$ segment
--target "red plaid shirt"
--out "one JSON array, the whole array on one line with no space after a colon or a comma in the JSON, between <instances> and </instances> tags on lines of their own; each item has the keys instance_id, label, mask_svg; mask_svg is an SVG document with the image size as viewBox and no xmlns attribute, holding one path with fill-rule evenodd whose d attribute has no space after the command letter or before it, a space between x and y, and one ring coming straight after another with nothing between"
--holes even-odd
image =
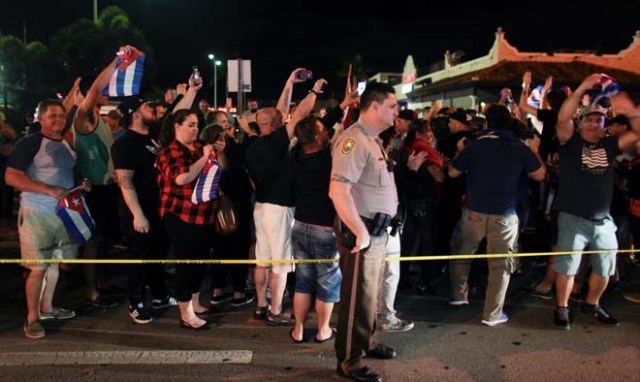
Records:
<instances>
[{"instance_id":1,"label":"red plaid shirt","mask_svg":"<svg viewBox=\"0 0 640 382\"><path fill-rule=\"evenodd\" d=\"M158 182L160 190L160 216L162 217L167 213L173 213L183 221L187 223L200 225L207 224L214 224L215 220L215 214L218 204L217 200L195 204L191 203L191 198L197 179L181 187L174 182L178 175L189 172L189 167L199 159L199 155L202 151L202 143L195 141L195 151L190 151L186 146L175 140L165 148L161 152L156 163L158 171Z\"/></svg>"}]
</instances>

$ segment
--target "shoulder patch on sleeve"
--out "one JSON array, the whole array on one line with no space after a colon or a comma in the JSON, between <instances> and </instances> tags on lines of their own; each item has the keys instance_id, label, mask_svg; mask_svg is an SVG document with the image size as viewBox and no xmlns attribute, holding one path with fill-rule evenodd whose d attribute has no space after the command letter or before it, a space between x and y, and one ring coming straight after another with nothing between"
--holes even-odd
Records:
<instances>
[{"instance_id":1,"label":"shoulder patch on sleeve","mask_svg":"<svg viewBox=\"0 0 640 382\"><path fill-rule=\"evenodd\" d=\"M353 151L356 145L355 139L351 138L346 138L342 143L340 153L346 155L350 155Z\"/></svg>"}]
</instances>

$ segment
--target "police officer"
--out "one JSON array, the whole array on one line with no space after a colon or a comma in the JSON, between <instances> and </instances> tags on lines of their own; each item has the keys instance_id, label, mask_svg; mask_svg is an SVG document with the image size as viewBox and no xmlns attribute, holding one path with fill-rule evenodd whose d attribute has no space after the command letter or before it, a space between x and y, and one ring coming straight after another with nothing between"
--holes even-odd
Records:
<instances>
[{"instance_id":1,"label":"police officer","mask_svg":"<svg viewBox=\"0 0 640 382\"><path fill-rule=\"evenodd\" d=\"M391 360L396 354L392 348L377 343L373 337L377 307L378 287L384 268L384 259L386 255L387 227L396 214L398 201L392 166L383 149L379 134L391 126L398 115L398 105L393 86L381 83L373 83L368 85L361 97L359 120L343 133L332 150L333 162L329 193L346 234L338 235L341 252L340 264L343 275L335 348L338 362L337 375L360 381L382 381L381 377L362 364L362 359L366 356Z\"/></svg>"}]
</instances>

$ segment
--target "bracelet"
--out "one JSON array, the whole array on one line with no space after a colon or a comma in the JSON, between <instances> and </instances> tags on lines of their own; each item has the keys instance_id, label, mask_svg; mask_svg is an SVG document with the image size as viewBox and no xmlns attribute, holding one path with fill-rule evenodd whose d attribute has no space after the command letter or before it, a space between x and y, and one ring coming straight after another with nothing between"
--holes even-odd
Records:
<instances>
[{"instance_id":1,"label":"bracelet","mask_svg":"<svg viewBox=\"0 0 640 382\"><path fill-rule=\"evenodd\" d=\"M321 93L319 93L313 89L312 89L307 93L311 94L312 93L316 95L317 97L319 94Z\"/></svg>"}]
</instances>

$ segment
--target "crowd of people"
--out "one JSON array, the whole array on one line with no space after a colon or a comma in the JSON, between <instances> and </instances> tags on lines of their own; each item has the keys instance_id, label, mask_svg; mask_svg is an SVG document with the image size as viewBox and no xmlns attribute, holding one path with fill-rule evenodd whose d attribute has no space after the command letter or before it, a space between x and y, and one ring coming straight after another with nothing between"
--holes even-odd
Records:
<instances>
[{"instance_id":1,"label":"crowd of people","mask_svg":"<svg viewBox=\"0 0 640 382\"><path fill-rule=\"evenodd\" d=\"M337 106L314 112L326 81L318 78L304 98L292 109L293 88L305 82L301 68L292 71L275 107L258 108L257 101L249 100L249 109L232 123L226 111L212 110L204 99L195 105L202 82L189 81L166 93L165 102L152 104L139 97L127 98L105 116L99 110L109 102L101 93L117 68L115 58L94 78L77 80L64 101L45 99L37 107L37 126L6 152L6 185L21 192L18 226L22 259L106 258L111 247L125 244L131 259L256 259L255 267L239 264L227 265L177 264L170 278L162 264L127 265L128 315L137 324L152 323L157 310L177 305L183 329L208 330L215 325L205 314L218 304L229 303L236 308L256 302L253 318L272 326L289 326L292 343L305 343L305 323L313 306L317 316L316 343L335 339L338 374L355 380L380 381L381 377L362 363L364 357L395 358L395 349L375 341L375 331L401 332L413 329L414 322L398 317L393 305L398 289L416 287L419 293L431 293L449 269L451 307L469 304L471 259L419 262L383 261L387 257L487 253L507 255L487 260L488 275L481 323L493 327L509 320L503 308L511 275L520 268L514 255L530 216L540 215L539 228L551 249L575 254L549 257L545 278L528 292L539 297L556 300L553 323L564 330L571 328L570 299L582 299L581 310L604 324L619 325L599 302L612 276L623 280L634 256L626 256L616 264L617 247L640 243L640 110L624 92L602 94L614 80L603 74L590 75L574 90L553 88L553 79L547 78L538 108L530 105L531 74L524 73L520 103L512 102L510 89L502 90L500 100L480 111L445 107L439 100L421 114L399 107L393 86L370 82L362 94L348 92ZM52 304L59 273L57 264L27 263L25 336L32 339L45 337L44 320L74 318L75 312ZM82 188L96 226L92 236L80 249L56 214L58 204L76 185ZM104 309L118 305L109 295L103 266L84 265L87 302ZM193 199L199 175L213 163L221 173L217 196L201 203ZM237 227L230 233L215 229L222 195L231 199ZM207 271L213 280L211 301L204 301L199 292ZM293 311L286 310L283 301L287 289L293 289ZM581 250L602 250L581 263ZM330 324L334 307L339 301L336 328ZM411 276L414 268L420 270L417 284ZM124 45L124 53L136 48ZM289 260L313 260L292 264Z\"/></svg>"}]
</instances>

